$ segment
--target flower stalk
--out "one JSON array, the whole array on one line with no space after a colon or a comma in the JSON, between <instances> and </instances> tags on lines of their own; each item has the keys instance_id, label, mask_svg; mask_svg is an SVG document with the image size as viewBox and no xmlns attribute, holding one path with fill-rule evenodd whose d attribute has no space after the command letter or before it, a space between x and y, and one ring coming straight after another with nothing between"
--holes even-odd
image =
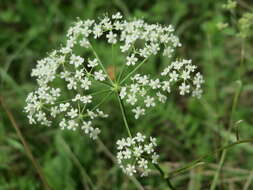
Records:
<instances>
[{"instance_id":1,"label":"flower stalk","mask_svg":"<svg viewBox=\"0 0 253 190\"><path fill-rule=\"evenodd\" d=\"M132 139L132 136L128 125L126 113L123 101L121 99L118 93L116 93L117 98L119 103L122 115L124 122L125 127L130 138L131 137Z\"/></svg>"},{"instance_id":2,"label":"flower stalk","mask_svg":"<svg viewBox=\"0 0 253 190\"><path fill-rule=\"evenodd\" d=\"M126 129L130 138L132 138L132 137L129 127L127 120L126 112L125 109L123 101L121 100L119 95L120 94L116 93L117 98L119 102L121 111L123 118L125 126ZM175 189L171 183L169 178L168 177L161 168L158 164L153 164L155 167L159 172L161 176L166 182L168 186L168 188L169 186L171 190L175 190Z\"/></svg>"},{"instance_id":3,"label":"flower stalk","mask_svg":"<svg viewBox=\"0 0 253 190\"><path fill-rule=\"evenodd\" d=\"M163 178L166 182L168 186L169 186L171 190L175 190L174 186L172 185L168 176L166 176L166 175L159 165L158 164L154 164L155 167L159 172Z\"/></svg>"}]
</instances>

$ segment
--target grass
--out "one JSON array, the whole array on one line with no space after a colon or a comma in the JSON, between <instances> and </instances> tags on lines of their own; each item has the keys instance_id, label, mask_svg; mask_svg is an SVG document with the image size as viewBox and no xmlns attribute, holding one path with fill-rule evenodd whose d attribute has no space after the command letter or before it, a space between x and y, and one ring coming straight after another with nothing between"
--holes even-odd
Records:
<instances>
[{"instance_id":1,"label":"grass","mask_svg":"<svg viewBox=\"0 0 253 190\"><path fill-rule=\"evenodd\" d=\"M47 182L52 190L64 189L68 190L85 189L168 189L166 183L159 178L158 173L152 173L152 177L144 178L127 178L115 164L115 140L126 135L120 113L114 99L109 100L105 109L111 113L112 117L104 121L100 121L103 132L100 140L94 143L78 132L60 131L56 127L48 128L29 125L23 111L26 95L36 87L35 81L30 76L31 69L35 66L36 60L43 58L51 50L58 47L65 40L64 35L69 25L78 17L82 19L91 18L96 18L106 12L122 11L127 16L142 18L149 22L174 25L183 45L178 52L180 56L192 59L195 64L199 66L205 78L204 97L199 100L180 97L173 93L167 103L150 112L148 116L137 122L130 118L129 125L132 132L145 130L145 134L159 137L159 150L163 171L169 172L177 169L204 155L209 154L218 148L235 141L238 135L241 140L253 137L253 90L252 75L253 71L252 36L245 41L235 36L237 29L234 23L245 12L252 11L253 5L251 1L238 0L238 8L233 16L221 8L226 1L200 0L191 0L187 1L169 0L152 1L148 0L134 1L111 0L76 1L64 0L11 1L3 0L0 3L0 26L1 30L0 41L0 94L8 108L9 112L1 105L0 110L0 190L10 189L30 190L45 189L40 176ZM253 189L252 175L253 171L253 149L251 143L245 143L226 150L226 157L222 160L220 151L204 160L204 162L173 178L172 183L177 189L200 190L212 188L218 190L248 190ZM110 60L112 49L95 44L97 52L102 60ZM156 72L165 61L158 59L148 63L147 72ZM218 22L228 22L234 25L221 31L217 27ZM27 145L23 146L20 136L13 127L13 119L17 125ZM27 154L27 146L41 171L41 175L31 161L31 156ZM238 93L236 107L234 105L234 95ZM238 92L238 79L241 83L240 96Z\"/></svg>"}]
</instances>

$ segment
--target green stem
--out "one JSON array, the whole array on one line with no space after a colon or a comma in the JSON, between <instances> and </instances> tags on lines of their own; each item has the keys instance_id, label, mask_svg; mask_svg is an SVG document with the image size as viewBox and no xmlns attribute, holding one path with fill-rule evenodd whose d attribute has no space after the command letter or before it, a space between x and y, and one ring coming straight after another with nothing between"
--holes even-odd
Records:
<instances>
[{"instance_id":1,"label":"green stem","mask_svg":"<svg viewBox=\"0 0 253 190\"><path fill-rule=\"evenodd\" d=\"M105 81L102 81L96 80L92 77L90 77L88 78L95 82L100 83L98 84L109 86L107 87L111 87L113 86L109 83ZM93 74L88 74L91 76L93 76Z\"/></svg>"},{"instance_id":2,"label":"green stem","mask_svg":"<svg viewBox=\"0 0 253 190\"><path fill-rule=\"evenodd\" d=\"M107 94L101 101L102 102L100 102L90 111L94 111L96 109L107 100L107 98L114 92L111 92Z\"/></svg>"},{"instance_id":3,"label":"green stem","mask_svg":"<svg viewBox=\"0 0 253 190\"><path fill-rule=\"evenodd\" d=\"M60 141L63 146L63 149L65 149L65 151L70 157L76 165L80 171L81 174L84 180L82 180L82 182L84 186L85 189L90 189L89 187L88 184L93 188L90 188L93 190L97 189L94 184L92 180L85 169L82 165L82 164L77 157L72 151L68 144L67 144L65 140L62 136L63 135L59 135L59 137L58 137Z\"/></svg>"},{"instance_id":4,"label":"green stem","mask_svg":"<svg viewBox=\"0 0 253 190\"><path fill-rule=\"evenodd\" d=\"M131 137L132 139L132 137L128 124L126 114L125 108L123 102L120 97L117 91L116 95L120 105L120 107L122 114L126 130L127 130L129 137Z\"/></svg>"},{"instance_id":5,"label":"green stem","mask_svg":"<svg viewBox=\"0 0 253 190\"><path fill-rule=\"evenodd\" d=\"M214 151L213 153L204 155L200 157L191 163L190 163L185 166L173 171L168 174L169 178L172 178L184 172L198 164L202 162L203 162L203 160L213 156L214 155L230 148L236 145L246 143L253 143L253 138L249 138L251 139L240 140L233 143L227 145L223 147L221 147Z\"/></svg>"},{"instance_id":6,"label":"green stem","mask_svg":"<svg viewBox=\"0 0 253 190\"><path fill-rule=\"evenodd\" d=\"M230 117L229 126L228 131L231 132L233 125L233 117L238 101L239 96L241 91L242 84L241 81L236 82L238 83L238 87L234 96L233 101ZM220 174L222 168L224 164L225 159L227 154L227 150L226 149L222 151L221 157L219 163L218 168L213 179L210 190L215 190L217 184L218 178ZM225 140L225 144L229 143L228 142L228 140Z\"/></svg>"},{"instance_id":7,"label":"green stem","mask_svg":"<svg viewBox=\"0 0 253 190\"><path fill-rule=\"evenodd\" d=\"M121 100L119 95L117 91L116 95L120 105L120 107L122 114L126 130L127 130L129 137L133 138L132 137L132 136L128 125L126 113L123 101ZM168 186L169 186L171 190L175 190L175 189L172 185L169 179L165 174L163 170L162 170L158 164L154 164L155 168L159 171L162 177L166 182Z\"/></svg>"},{"instance_id":8,"label":"green stem","mask_svg":"<svg viewBox=\"0 0 253 190\"><path fill-rule=\"evenodd\" d=\"M120 72L118 76L116 81L119 82L121 78L123 73L126 66L126 65L125 63L122 67Z\"/></svg>"},{"instance_id":9,"label":"green stem","mask_svg":"<svg viewBox=\"0 0 253 190\"><path fill-rule=\"evenodd\" d=\"M108 148L98 136L98 139L96 141L98 144L100 148L97 150L99 150L103 151L108 158L115 164L118 166L117 159L117 157L116 159L111 151L110 153L110 150ZM135 185L138 190L144 190L144 188L141 184L136 178L135 176L131 176L131 177L127 175L127 178L128 176L131 181L132 179L132 181Z\"/></svg>"},{"instance_id":10,"label":"green stem","mask_svg":"<svg viewBox=\"0 0 253 190\"><path fill-rule=\"evenodd\" d=\"M96 58L97 58L100 65L102 69L107 75L108 78L112 85L113 87L114 84L107 72L100 59L98 55L95 50L91 44L90 42L90 47L94 54Z\"/></svg>"},{"instance_id":11,"label":"green stem","mask_svg":"<svg viewBox=\"0 0 253 190\"><path fill-rule=\"evenodd\" d=\"M174 186L172 185L169 178L168 179L168 175L167 177L166 175L159 165L158 164L154 164L155 168L159 171L161 175L166 182L168 186L169 186L171 190L175 190Z\"/></svg>"},{"instance_id":12,"label":"green stem","mask_svg":"<svg viewBox=\"0 0 253 190\"><path fill-rule=\"evenodd\" d=\"M121 84L126 80L133 74L145 63L148 58L145 58L142 62L131 71L120 83Z\"/></svg>"}]
</instances>

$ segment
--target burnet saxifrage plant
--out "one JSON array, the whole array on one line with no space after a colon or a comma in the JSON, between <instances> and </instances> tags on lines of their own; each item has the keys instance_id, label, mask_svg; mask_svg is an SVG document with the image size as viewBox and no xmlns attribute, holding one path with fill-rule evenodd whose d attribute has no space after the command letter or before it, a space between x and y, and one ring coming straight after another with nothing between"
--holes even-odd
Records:
<instances>
[{"instance_id":1,"label":"burnet saxifrage plant","mask_svg":"<svg viewBox=\"0 0 253 190\"><path fill-rule=\"evenodd\" d=\"M158 24L149 24L140 19L124 20L121 14L117 13L111 17L105 16L97 21L93 20L77 20L69 29L67 33L67 41L65 45L49 54L46 58L39 60L31 75L37 79L38 88L29 94L26 100L27 104L25 108L30 124L39 124L47 126L51 126L54 121L59 121L58 125L60 129L75 130L80 129L88 136L92 139L97 139L102 130L95 124L98 119L110 117L109 113L104 113L101 109L101 104L105 102L101 97L101 93L106 97L113 94L117 97L122 114L126 131L128 136L117 141L117 160L124 173L131 176L135 174L146 176L149 172L152 165L158 166L158 155L155 150L157 145L155 138L146 136L139 131L136 135L132 135L127 121L125 104L129 106L134 118L138 119L144 116L150 108L155 108L155 106L161 103L165 103L169 94L173 92L183 95L190 95L194 97L200 98L202 91L201 86L204 81L202 75L197 71L197 67L190 60L174 58L174 53L175 49L181 46L178 37L173 34L174 30L172 26L162 26ZM117 66L114 76L110 74L92 44L95 41L102 41L108 44L108 48L114 47L118 47L125 59L121 64ZM150 58L156 55L163 56L167 61L167 66L162 70L160 74L154 75L142 73L142 69ZM82 57L78 48L83 49L89 52L88 57ZM64 82L64 86L58 85L58 81ZM99 103L94 103L95 98L101 100ZM68 91L68 97L65 96Z\"/></svg>"}]
</instances>

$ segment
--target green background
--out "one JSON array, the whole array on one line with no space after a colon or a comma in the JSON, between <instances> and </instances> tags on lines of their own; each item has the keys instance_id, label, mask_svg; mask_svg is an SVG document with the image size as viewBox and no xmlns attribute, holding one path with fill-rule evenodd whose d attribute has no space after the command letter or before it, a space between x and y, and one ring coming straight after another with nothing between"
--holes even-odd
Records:
<instances>
[{"instance_id":1,"label":"green background","mask_svg":"<svg viewBox=\"0 0 253 190\"><path fill-rule=\"evenodd\" d=\"M238 20L246 12L252 12L253 4L251 0L239 0L237 8L232 11L225 10L221 7L227 1L203 0L126 0L89 0L0 0L0 95L14 117L34 156L42 168L45 177L53 190L67 190L96 188L101 189L167 189L166 184L155 172L151 177L131 179L124 175L120 169L114 164L113 160L116 153L115 141L125 135L123 123L118 106L113 99L106 104L111 107L111 117L101 122L102 133L101 138L103 142L93 142L80 133L68 131L61 131L55 127L50 128L37 126L30 126L23 111L27 94L36 88L35 79L30 77L31 70L35 67L36 61L46 56L49 51L59 47L60 43L64 42L67 29L76 18L87 19L95 19L106 13L110 14L120 11L127 17L141 18L150 23L173 24L183 45L178 51L178 55L192 60L200 69L205 79L203 99L198 100L191 98L181 97L173 93L166 104L156 107L155 111L138 121L130 118L130 124L133 131L141 131L147 135L152 135L158 138L160 161L163 169L168 172L194 160L200 156L212 152L217 148L223 146L226 141L232 142L236 140L235 135L239 134L240 139L253 138L253 62L252 49L253 45L252 36L242 40L236 35L239 31ZM32 164L4 109L0 106L0 189L35 190L45 189ZM251 182L253 177L253 144L242 144L228 150L225 163L218 180L217 190L240 190L244 188L249 190L253 189ZM220 154L214 154L211 159L205 160L206 164L194 168L172 179L172 183L180 190L209 190L218 166ZM231 114L233 99L239 87L238 79L242 85L235 111ZM98 53L109 60L111 49L100 48ZM216 25L221 22L226 22L230 25L226 29L220 30ZM155 72L155 66L163 60L156 60L150 66L150 72ZM233 124L232 132L228 130L231 117ZM240 124L236 124L239 120L243 120Z\"/></svg>"}]
</instances>

